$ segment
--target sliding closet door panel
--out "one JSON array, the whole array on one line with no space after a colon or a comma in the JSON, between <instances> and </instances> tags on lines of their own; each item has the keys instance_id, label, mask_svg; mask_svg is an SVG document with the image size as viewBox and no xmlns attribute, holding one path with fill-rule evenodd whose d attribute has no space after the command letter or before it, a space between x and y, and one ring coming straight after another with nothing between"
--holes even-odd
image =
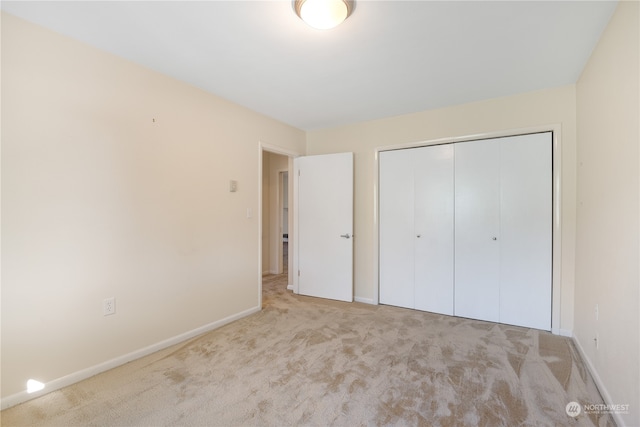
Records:
<instances>
[{"instance_id":1,"label":"sliding closet door panel","mask_svg":"<svg viewBox=\"0 0 640 427\"><path fill-rule=\"evenodd\" d=\"M552 143L551 133L543 133L501 139L501 237L500 290L500 322L546 330L551 329L552 231Z\"/></svg>"},{"instance_id":2,"label":"sliding closet door panel","mask_svg":"<svg viewBox=\"0 0 640 427\"><path fill-rule=\"evenodd\" d=\"M453 146L449 144L421 148L415 151L413 158L415 163L414 174L415 196L414 210L415 216L415 309L450 315L453 315L453 259L454 253L453 184Z\"/></svg>"},{"instance_id":3,"label":"sliding closet door panel","mask_svg":"<svg viewBox=\"0 0 640 427\"><path fill-rule=\"evenodd\" d=\"M456 316L499 322L499 293L500 221L499 213L500 197L500 142L495 140L455 143L455 303L454 312Z\"/></svg>"},{"instance_id":4,"label":"sliding closet door panel","mask_svg":"<svg viewBox=\"0 0 640 427\"><path fill-rule=\"evenodd\" d=\"M414 195L412 150L396 150L398 151L381 152L379 160L379 257L380 303L409 308L414 308L414 220L413 199Z\"/></svg>"}]
</instances>

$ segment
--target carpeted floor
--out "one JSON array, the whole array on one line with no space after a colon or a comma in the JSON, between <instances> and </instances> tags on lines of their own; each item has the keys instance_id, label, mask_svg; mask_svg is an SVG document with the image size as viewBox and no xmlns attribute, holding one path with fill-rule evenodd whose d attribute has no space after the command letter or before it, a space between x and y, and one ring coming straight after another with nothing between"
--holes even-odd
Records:
<instances>
[{"instance_id":1,"label":"carpeted floor","mask_svg":"<svg viewBox=\"0 0 640 427\"><path fill-rule=\"evenodd\" d=\"M603 402L570 340L535 330L438 315L393 307L337 302L294 295L286 289L286 275L264 277L263 311L191 340L2 412L2 426L419 426L605 426L614 425L610 417L583 413L572 419L564 410L571 400L584 404Z\"/></svg>"}]
</instances>

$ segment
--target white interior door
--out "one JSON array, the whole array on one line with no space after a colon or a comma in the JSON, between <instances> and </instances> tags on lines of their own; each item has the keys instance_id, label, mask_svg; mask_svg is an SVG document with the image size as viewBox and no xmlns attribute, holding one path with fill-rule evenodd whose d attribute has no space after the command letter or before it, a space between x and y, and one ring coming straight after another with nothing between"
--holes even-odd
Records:
<instances>
[{"instance_id":1,"label":"white interior door","mask_svg":"<svg viewBox=\"0 0 640 427\"><path fill-rule=\"evenodd\" d=\"M501 139L501 219L500 223L501 231L500 298L500 322L545 330L551 330L552 254L552 140L551 133L541 133Z\"/></svg>"},{"instance_id":2,"label":"white interior door","mask_svg":"<svg viewBox=\"0 0 640 427\"><path fill-rule=\"evenodd\" d=\"M353 302L353 153L334 154L302 157L294 159L294 168L297 180L297 242L298 292L304 295Z\"/></svg>"},{"instance_id":3,"label":"white interior door","mask_svg":"<svg viewBox=\"0 0 640 427\"><path fill-rule=\"evenodd\" d=\"M500 141L490 140L466 142L455 144L455 303L454 312L456 316L499 322L500 275L500 218L499 214L500 200Z\"/></svg>"},{"instance_id":4,"label":"white interior door","mask_svg":"<svg viewBox=\"0 0 640 427\"><path fill-rule=\"evenodd\" d=\"M415 244L415 309L450 315L453 315L454 297L454 196L453 144L419 148L413 155L414 162L415 226L414 238Z\"/></svg>"},{"instance_id":5,"label":"white interior door","mask_svg":"<svg viewBox=\"0 0 640 427\"><path fill-rule=\"evenodd\" d=\"M414 186L413 163L412 158L417 149L382 151L379 156L379 267L379 303L408 308L414 308L414 273L415 257L414 246L416 237L414 229Z\"/></svg>"}]
</instances>

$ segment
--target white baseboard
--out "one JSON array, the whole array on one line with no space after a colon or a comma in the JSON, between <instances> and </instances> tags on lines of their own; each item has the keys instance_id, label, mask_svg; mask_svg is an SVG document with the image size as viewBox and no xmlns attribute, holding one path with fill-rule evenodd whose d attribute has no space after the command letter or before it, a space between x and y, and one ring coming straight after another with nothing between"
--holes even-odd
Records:
<instances>
[{"instance_id":1,"label":"white baseboard","mask_svg":"<svg viewBox=\"0 0 640 427\"><path fill-rule=\"evenodd\" d=\"M293 286L292 284L288 284L287 286L287 290L289 290L293 291Z\"/></svg>"},{"instance_id":2,"label":"white baseboard","mask_svg":"<svg viewBox=\"0 0 640 427\"><path fill-rule=\"evenodd\" d=\"M572 330L568 330L556 328L552 328L551 332L555 335L558 335L566 337L573 338L573 334Z\"/></svg>"},{"instance_id":3,"label":"white baseboard","mask_svg":"<svg viewBox=\"0 0 640 427\"><path fill-rule=\"evenodd\" d=\"M605 404L613 404L612 398L600 377L597 371L588 357L576 335L572 338L574 342L582 359L587 367L603 399ZM620 414L614 411L611 414L617 426L623 427L626 425Z\"/></svg>"},{"instance_id":4,"label":"white baseboard","mask_svg":"<svg viewBox=\"0 0 640 427\"><path fill-rule=\"evenodd\" d=\"M368 304L375 305L374 300L369 298L365 298L359 297L355 296L357 297L354 297L354 301L357 302Z\"/></svg>"},{"instance_id":5,"label":"white baseboard","mask_svg":"<svg viewBox=\"0 0 640 427\"><path fill-rule=\"evenodd\" d=\"M91 367L78 371L46 383L44 389L40 391L28 394L26 390L3 398L0 403L0 408L3 410L32 399L73 384L119 366L182 342L194 337L218 328L239 319L250 315L260 311L261 307L254 307L249 309L173 337Z\"/></svg>"}]
</instances>

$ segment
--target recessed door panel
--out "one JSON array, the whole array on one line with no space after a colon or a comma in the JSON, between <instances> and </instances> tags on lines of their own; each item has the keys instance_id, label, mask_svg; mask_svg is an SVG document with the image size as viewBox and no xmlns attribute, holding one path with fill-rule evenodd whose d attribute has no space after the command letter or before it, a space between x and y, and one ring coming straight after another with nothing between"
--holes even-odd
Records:
<instances>
[{"instance_id":1,"label":"recessed door panel","mask_svg":"<svg viewBox=\"0 0 640 427\"><path fill-rule=\"evenodd\" d=\"M546 330L551 330L552 232L552 143L551 133L543 133L507 138L503 138L500 143L501 155L501 221L500 300L500 322Z\"/></svg>"},{"instance_id":2,"label":"recessed door panel","mask_svg":"<svg viewBox=\"0 0 640 427\"><path fill-rule=\"evenodd\" d=\"M412 155L413 150L397 150L380 153L379 164L379 257L380 303L408 308L414 308L414 239L413 200L414 188L413 182Z\"/></svg>"},{"instance_id":3,"label":"recessed door panel","mask_svg":"<svg viewBox=\"0 0 640 427\"><path fill-rule=\"evenodd\" d=\"M455 144L455 301L454 312L456 316L499 322L500 272L499 268L500 246L500 217L499 213L500 199L500 143L496 139Z\"/></svg>"},{"instance_id":4,"label":"recessed door panel","mask_svg":"<svg viewBox=\"0 0 640 427\"><path fill-rule=\"evenodd\" d=\"M453 146L449 144L419 148L413 155L414 167L414 208L415 226L414 231L415 253L415 309L444 314L453 315L453 288L454 222L453 209L454 204L453 171Z\"/></svg>"}]
</instances>

